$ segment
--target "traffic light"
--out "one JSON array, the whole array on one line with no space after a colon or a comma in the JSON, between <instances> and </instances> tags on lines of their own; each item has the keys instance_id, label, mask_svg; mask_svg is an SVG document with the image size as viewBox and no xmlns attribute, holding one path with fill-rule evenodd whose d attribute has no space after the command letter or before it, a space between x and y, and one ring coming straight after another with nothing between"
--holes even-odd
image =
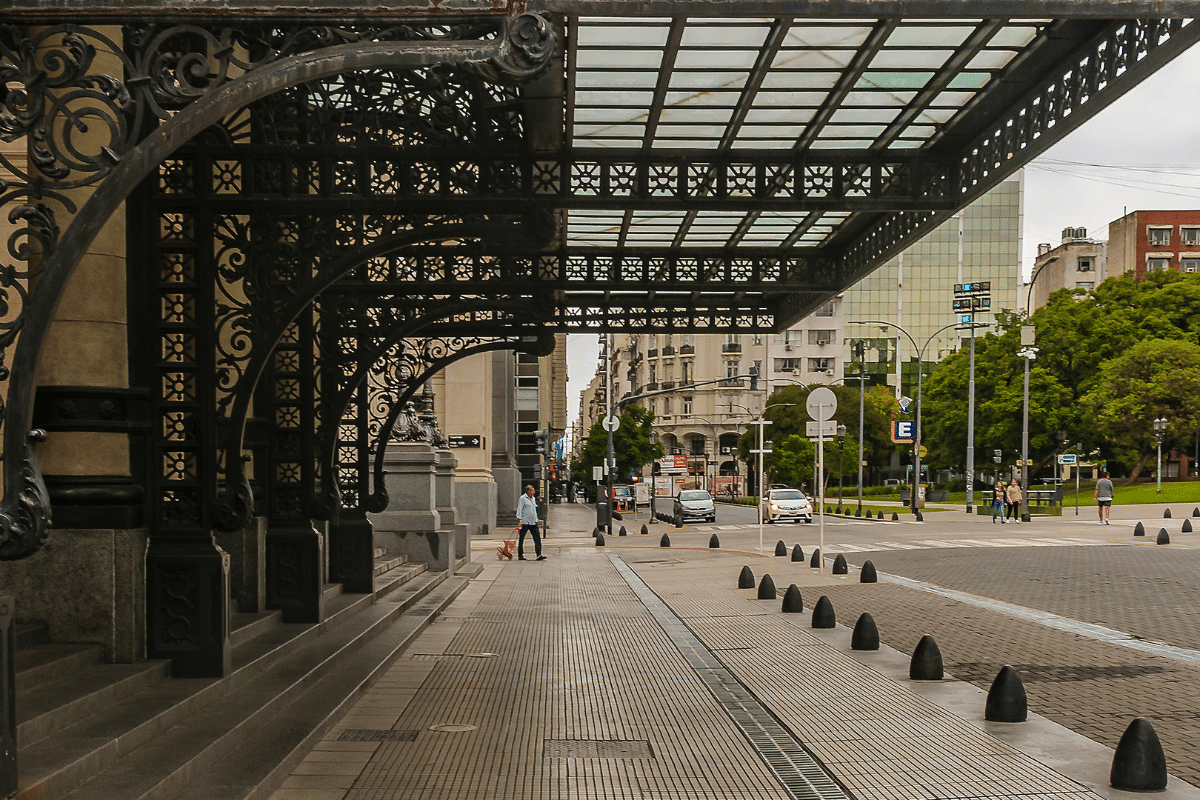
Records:
<instances>
[{"instance_id":1,"label":"traffic light","mask_svg":"<svg viewBox=\"0 0 1200 800\"><path fill-rule=\"evenodd\" d=\"M536 452L540 455L546 455L549 453L548 432L547 430L540 430L536 432Z\"/></svg>"},{"instance_id":2,"label":"traffic light","mask_svg":"<svg viewBox=\"0 0 1200 800\"><path fill-rule=\"evenodd\" d=\"M753 391L757 389L758 377L758 370L756 366L752 366L749 368L750 390Z\"/></svg>"},{"instance_id":3,"label":"traffic light","mask_svg":"<svg viewBox=\"0 0 1200 800\"><path fill-rule=\"evenodd\" d=\"M992 452L994 452L993 459L995 463L999 464L1002 460L1002 450L997 449Z\"/></svg>"},{"instance_id":4,"label":"traffic light","mask_svg":"<svg viewBox=\"0 0 1200 800\"><path fill-rule=\"evenodd\" d=\"M652 475L661 475L661 463L655 460L652 465Z\"/></svg>"}]
</instances>

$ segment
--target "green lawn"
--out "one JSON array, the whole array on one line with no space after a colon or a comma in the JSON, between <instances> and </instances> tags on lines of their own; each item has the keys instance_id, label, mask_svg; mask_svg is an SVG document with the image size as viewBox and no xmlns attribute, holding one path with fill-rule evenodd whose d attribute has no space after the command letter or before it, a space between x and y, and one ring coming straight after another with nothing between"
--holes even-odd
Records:
<instances>
[{"instance_id":1,"label":"green lawn","mask_svg":"<svg viewBox=\"0 0 1200 800\"><path fill-rule=\"evenodd\" d=\"M1166 503L1190 503L1200 506L1200 481L1172 482L1163 482L1161 495L1157 494L1154 482L1140 483L1130 486L1125 486L1119 481L1114 481L1115 487L1114 505L1128 505ZM1093 497L1094 482L1087 482L1080 485L1079 494L1079 503L1081 507L1095 505ZM1063 507L1075 507L1075 483L1068 483L1063 486ZM983 486L976 489L973 500L977 505L987 501L985 495L990 495L990 487ZM947 503L965 506L966 496L965 492L951 492ZM1035 483L1031 485L1031 489L1053 489L1052 485Z\"/></svg>"}]
</instances>

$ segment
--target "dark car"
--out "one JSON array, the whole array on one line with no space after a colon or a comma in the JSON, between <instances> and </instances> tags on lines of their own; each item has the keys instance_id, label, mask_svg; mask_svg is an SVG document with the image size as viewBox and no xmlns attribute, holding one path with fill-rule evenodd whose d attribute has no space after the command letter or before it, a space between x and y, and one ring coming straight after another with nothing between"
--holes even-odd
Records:
<instances>
[{"instance_id":1,"label":"dark car","mask_svg":"<svg viewBox=\"0 0 1200 800\"><path fill-rule=\"evenodd\" d=\"M700 519L711 522L716 521L714 500L708 491L696 489L694 490L683 490L675 499L673 509L673 515L685 519Z\"/></svg>"}]
</instances>

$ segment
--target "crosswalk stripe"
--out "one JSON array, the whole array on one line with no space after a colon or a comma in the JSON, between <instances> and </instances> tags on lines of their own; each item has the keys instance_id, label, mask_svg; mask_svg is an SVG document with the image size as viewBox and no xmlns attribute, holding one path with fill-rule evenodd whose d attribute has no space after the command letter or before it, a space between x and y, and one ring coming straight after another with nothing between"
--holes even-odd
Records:
<instances>
[{"instance_id":1,"label":"crosswalk stripe","mask_svg":"<svg viewBox=\"0 0 1200 800\"><path fill-rule=\"evenodd\" d=\"M829 548L831 552L869 552L873 549L869 546L857 545L859 546L844 544L834 544Z\"/></svg>"},{"instance_id":2,"label":"crosswalk stripe","mask_svg":"<svg viewBox=\"0 0 1200 800\"><path fill-rule=\"evenodd\" d=\"M892 542L881 542L880 544L888 546L893 549L927 549L927 548L917 545Z\"/></svg>"}]
</instances>

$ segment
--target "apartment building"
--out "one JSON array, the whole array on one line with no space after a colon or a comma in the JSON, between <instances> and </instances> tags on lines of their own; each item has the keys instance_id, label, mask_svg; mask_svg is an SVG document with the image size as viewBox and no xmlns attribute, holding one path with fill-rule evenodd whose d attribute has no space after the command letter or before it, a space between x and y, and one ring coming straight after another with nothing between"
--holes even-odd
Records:
<instances>
[{"instance_id":1,"label":"apartment building","mask_svg":"<svg viewBox=\"0 0 1200 800\"><path fill-rule=\"evenodd\" d=\"M1061 289L1081 289L1090 290L1108 277L1108 242L1088 238L1086 228L1080 227L1063 228L1060 245L1056 246L1046 243L1039 244L1037 256L1032 271L1032 293L1028 284L1023 287L1032 312L1045 305L1050 294Z\"/></svg>"},{"instance_id":2,"label":"apartment building","mask_svg":"<svg viewBox=\"0 0 1200 800\"><path fill-rule=\"evenodd\" d=\"M1174 270L1192 273L1200 271L1200 210L1152 211L1140 210L1132 212L1109 224L1108 256L1112 274L1133 272L1140 282L1148 272Z\"/></svg>"}]
</instances>

